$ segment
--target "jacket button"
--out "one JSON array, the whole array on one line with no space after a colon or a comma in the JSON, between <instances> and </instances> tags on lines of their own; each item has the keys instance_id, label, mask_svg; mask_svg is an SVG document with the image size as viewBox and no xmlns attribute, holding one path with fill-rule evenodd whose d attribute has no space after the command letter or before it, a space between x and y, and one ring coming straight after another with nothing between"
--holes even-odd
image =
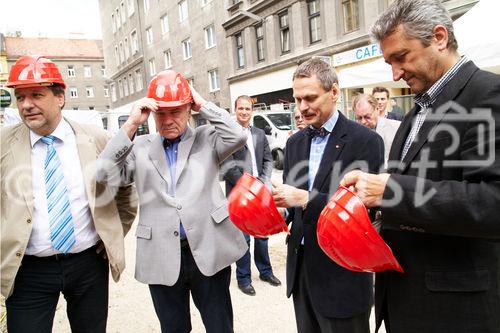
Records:
<instances>
[{"instance_id":1,"label":"jacket button","mask_svg":"<svg viewBox=\"0 0 500 333\"><path fill-rule=\"evenodd\" d=\"M20 252L16 252L16 255L17 257L21 257L22 253Z\"/></svg>"},{"instance_id":2,"label":"jacket button","mask_svg":"<svg viewBox=\"0 0 500 333\"><path fill-rule=\"evenodd\" d=\"M26 221L27 223L31 223L31 219L29 217Z\"/></svg>"},{"instance_id":3,"label":"jacket button","mask_svg":"<svg viewBox=\"0 0 500 333\"><path fill-rule=\"evenodd\" d=\"M181 210L182 209L182 205L180 204L178 204L176 208L178 209L176 210Z\"/></svg>"},{"instance_id":4,"label":"jacket button","mask_svg":"<svg viewBox=\"0 0 500 333\"><path fill-rule=\"evenodd\" d=\"M178 231L174 231L173 235L174 233L174 237L175 235L176 237L180 234L179 233Z\"/></svg>"}]
</instances>

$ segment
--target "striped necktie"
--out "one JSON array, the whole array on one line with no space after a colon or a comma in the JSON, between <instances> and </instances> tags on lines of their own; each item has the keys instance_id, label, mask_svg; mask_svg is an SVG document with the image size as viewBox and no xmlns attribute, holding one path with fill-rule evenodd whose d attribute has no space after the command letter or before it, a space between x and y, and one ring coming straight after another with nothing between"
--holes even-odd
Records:
<instances>
[{"instance_id":1,"label":"striped necktie","mask_svg":"<svg viewBox=\"0 0 500 333\"><path fill-rule=\"evenodd\" d=\"M67 253L72 248L76 241L74 233L74 228L67 188L65 184L61 163L53 144L56 137L49 135L41 138L41 141L47 145L47 152L45 162L45 182L50 232L50 238L54 248L63 253Z\"/></svg>"}]
</instances>

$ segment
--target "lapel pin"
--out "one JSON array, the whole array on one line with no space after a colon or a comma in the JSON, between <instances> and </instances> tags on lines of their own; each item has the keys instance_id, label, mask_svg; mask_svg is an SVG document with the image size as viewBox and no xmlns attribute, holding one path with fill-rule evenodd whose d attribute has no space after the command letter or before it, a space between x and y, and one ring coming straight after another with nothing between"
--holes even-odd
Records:
<instances>
[{"instance_id":1,"label":"lapel pin","mask_svg":"<svg viewBox=\"0 0 500 333\"><path fill-rule=\"evenodd\" d=\"M338 149L340 148L340 145L336 145L335 148Z\"/></svg>"}]
</instances>

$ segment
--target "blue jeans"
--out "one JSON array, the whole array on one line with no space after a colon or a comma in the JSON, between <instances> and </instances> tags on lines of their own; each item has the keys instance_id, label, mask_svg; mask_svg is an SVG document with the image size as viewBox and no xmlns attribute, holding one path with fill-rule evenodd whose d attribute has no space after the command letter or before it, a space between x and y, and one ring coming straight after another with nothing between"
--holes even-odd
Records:
<instances>
[{"instance_id":1,"label":"blue jeans","mask_svg":"<svg viewBox=\"0 0 500 333\"><path fill-rule=\"evenodd\" d=\"M261 277L268 277L273 274L268 251L268 238L254 238L254 260ZM250 250L247 250L243 257L239 259L236 263L237 268L236 270L236 274L238 285L243 286L247 286L252 282L251 277L251 257ZM244 232L244 236L250 249L250 236Z\"/></svg>"},{"instance_id":2,"label":"blue jeans","mask_svg":"<svg viewBox=\"0 0 500 333\"><path fill-rule=\"evenodd\" d=\"M22 263L16 276L13 294L6 299L7 317L7 324L9 333L48 333L52 332L53 321L60 293L64 295L67 302L67 313L72 333L106 333L106 326L108 310L108 293L109 271L108 262L95 252L95 247L91 247L83 252L69 256L57 256L46 257L24 256Z\"/></svg>"}]
</instances>

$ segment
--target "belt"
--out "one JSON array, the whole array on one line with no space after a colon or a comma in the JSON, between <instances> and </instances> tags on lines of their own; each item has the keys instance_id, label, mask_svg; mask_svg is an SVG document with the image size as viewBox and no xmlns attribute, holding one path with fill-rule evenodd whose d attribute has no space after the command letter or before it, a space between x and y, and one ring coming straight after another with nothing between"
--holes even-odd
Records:
<instances>
[{"instance_id":1,"label":"belt","mask_svg":"<svg viewBox=\"0 0 500 333\"><path fill-rule=\"evenodd\" d=\"M49 261L62 261L71 258L73 258L87 254L93 251L95 254L95 250L97 245L93 245L95 246L90 247L83 251L76 253L60 253L49 256L43 256L43 257L31 255L25 255L22 260L28 260Z\"/></svg>"}]
</instances>

